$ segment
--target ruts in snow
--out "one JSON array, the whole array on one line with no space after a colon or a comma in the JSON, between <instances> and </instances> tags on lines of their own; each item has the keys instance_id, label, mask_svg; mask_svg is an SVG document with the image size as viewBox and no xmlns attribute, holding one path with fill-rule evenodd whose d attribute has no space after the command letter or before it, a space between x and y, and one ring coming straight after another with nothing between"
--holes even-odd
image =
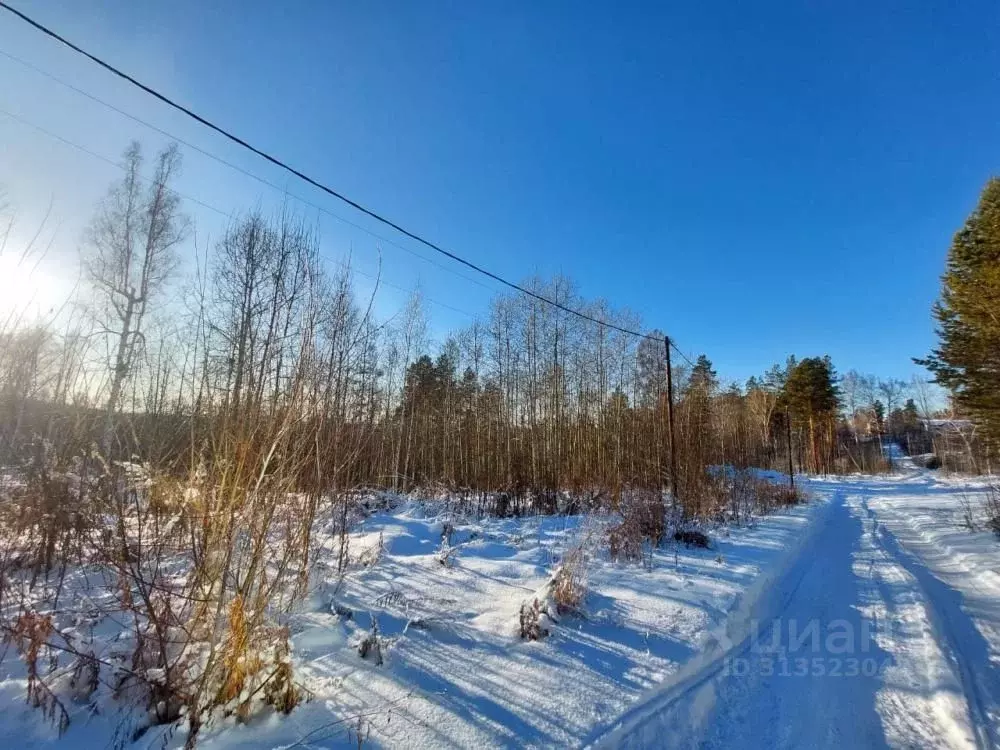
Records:
<instances>
[{"instance_id":1,"label":"ruts in snow","mask_svg":"<svg viewBox=\"0 0 1000 750\"><path fill-rule=\"evenodd\" d=\"M747 614L743 640L726 643L724 653L678 683L669 680L641 701L592 744L603 747L796 748L992 748L1000 746L1000 578L994 570L1000 546L989 532L972 533L962 526L960 499L982 491L982 485L934 476L901 459L899 473L886 477L816 478L809 482L811 491L829 501L802 553Z\"/></svg>"}]
</instances>

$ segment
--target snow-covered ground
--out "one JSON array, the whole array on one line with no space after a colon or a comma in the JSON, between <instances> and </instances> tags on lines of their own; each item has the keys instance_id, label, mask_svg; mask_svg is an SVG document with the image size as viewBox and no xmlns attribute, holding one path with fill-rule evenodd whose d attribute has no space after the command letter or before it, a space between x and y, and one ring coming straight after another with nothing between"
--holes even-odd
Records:
<instances>
[{"instance_id":1,"label":"snow-covered ground","mask_svg":"<svg viewBox=\"0 0 1000 750\"><path fill-rule=\"evenodd\" d=\"M548 638L534 642L519 639L520 604L534 599L568 551L602 533L574 517L544 517L469 522L447 519L455 527L447 566L439 562L444 519L433 515L433 505L410 503L401 509L369 517L350 545L374 563L349 575L338 592L335 577L319 590L295 624L294 643L299 674L316 696L292 715L258 725L205 733L204 747L283 746L335 747L356 742L358 731L376 747L503 747L580 745L596 726L611 721L643 693L670 676L697 653L708 631L718 624L755 580L795 548L816 507L801 507L763 520L755 529L733 529L705 551L667 544L644 564L611 563L598 552L588 562L585 616L563 616ZM360 659L354 644L369 630L372 616L388 642L382 667ZM335 613L334 606L352 611L350 619Z\"/></svg>"},{"instance_id":2,"label":"snow-covered ground","mask_svg":"<svg viewBox=\"0 0 1000 750\"><path fill-rule=\"evenodd\" d=\"M759 604L741 638L725 642L725 655L679 680L669 680L631 708L595 745L608 747L795 748L801 747L990 748L1000 744L1000 545L991 533L966 528L966 507L977 511L983 498L984 484L934 475L901 459L898 474L886 477L819 478L809 481L812 492L830 498L811 544Z\"/></svg>"},{"instance_id":3,"label":"snow-covered ground","mask_svg":"<svg viewBox=\"0 0 1000 750\"><path fill-rule=\"evenodd\" d=\"M452 747L571 746L583 744L599 727L611 724L632 702L698 656L709 634L726 621L727 614L803 544L820 503L801 506L763 518L754 528L714 529L710 551L667 542L641 563L610 562L602 519L563 516L473 520L442 514L444 503L410 501L368 516L350 537L348 573L341 579L334 570L338 539L321 535L325 563L313 578L314 592L290 621L296 678L310 691L310 698L289 716L269 715L240 724L228 719L202 729L199 747L356 747L358 736L374 747ZM70 703L71 725L60 740L38 710L25 705L25 670L11 648L0 668L0 733L34 746L106 747L124 718L111 701L97 706ZM586 553L587 595L581 615L563 615L543 641L524 641L518 636L521 604L544 596L545 585L568 554L581 547ZM384 664L359 657L358 644L371 630L373 618L377 622ZM141 745L182 746L185 731L157 728L142 736ZM98 659L114 650L115 622L103 621L93 628ZM86 601L74 593L86 580L71 574L63 601ZM446 524L452 528L448 545L442 539Z\"/></svg>"},{"instance_id":4,"label":"snow-covered ground","mask_svg":"<svg viewBox=\"0 0 1000 750\"><path fill-rule=\"evenodd\" d=\"M290 622L296 677L311 694L290 716L264 715L244 724L224 720L203 728L198 745L208 748L331 748L357 746L359 737L372 747L867 747L993 747L1000 738L1000 579L996 563L1000 547L992 533L965 528L966 507L977 508L984 485L927 473L904 460L894 477L814 478L807 483L814 502L763 518L752 528L714 531L711 551L666 544L643 563L612 563L600 548L601 520L573 517L473 520L442 514L444 505L411 501L369 515L350 537L351 567L342 579L328 562L314 578L314 591ZM0 736L17 739L18 746L107 748L121 719L112 705L71 704L71 724L62 739L24 699L24 666L9 652L0 665ZM525 642L518 637L520 605L539 596L566 555L581 547L587 552L587 596L582 615L563 615L546 639ZM140 746L181 746L184 732L157 729L143 735ZM358 656L358 644L371 630L376 621L384 663ZM104 621L94 629L97 650L114 648L115 624ZM332 536L321 539L332 561L340 544Z\"/></svg>"}]
</instances>

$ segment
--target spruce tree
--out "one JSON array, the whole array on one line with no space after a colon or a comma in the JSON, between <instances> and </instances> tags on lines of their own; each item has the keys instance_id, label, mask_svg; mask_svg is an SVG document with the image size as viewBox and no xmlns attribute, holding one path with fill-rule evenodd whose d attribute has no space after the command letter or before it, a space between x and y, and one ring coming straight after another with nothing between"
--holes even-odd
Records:
<instances>
[{"instance_id":1,"label":"spruce tree","mask_svg":"<svg viewBox=\"0 0 1000 750\"><path fill-rule=\"evenodd\" d=\"M940 295L933 312L937 322L938 347L925 359L914 360L927 367L934 375L936 382L951 390L958 405L980 424L985 435L993 442L1000 440L1000 179L992 178L987 182L976 208L956 235L950 247Z\"/></svg>"}]
</instances>

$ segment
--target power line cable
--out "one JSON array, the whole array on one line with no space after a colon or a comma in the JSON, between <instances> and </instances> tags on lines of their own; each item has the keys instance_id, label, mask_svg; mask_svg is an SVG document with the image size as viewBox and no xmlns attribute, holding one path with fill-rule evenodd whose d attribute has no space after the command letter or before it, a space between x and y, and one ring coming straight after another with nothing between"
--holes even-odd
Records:
<instances>
[{"instance_id":1,"label":"power line cable","mask_svg":"<svg viewBox=\"0 0 1000 750\"><path fill-rule=\"evenodd\" d=\"M116 168L124 171L124 167L119 163L92 150L82 145L57 134L0 106L0 115L5 116L23 125ZM352 266L348 266L350 272L375 280L379 284L409 294L420 291L423 298L432 303L443 308L466 316L474 320L478 317L475 314L428 296L417 288L410 289L389 281L378 275L367 272ZM171 192L184 199L196 204L225 218L232 218L232 214L171 187ZM138 177L145 182L153 182L146 177Z\"/></svg>"},{"instance_id":2,"label":"power line cable","mask_svg":"<svg viewBox=\"0 0 1000 750\"><path fill-rule=\"evenodd\" d=\"M442 247L328 186L204 117L86 50L2 0L0 6L34 28L169 106L240 146L366 215L423 245L471 269L508 287L580 318L622 333L642 338L654 339L658 338L599 319L550 299L519 284L510 281Z\"/></svg>"},{"instance_id":3,"label":"power line cable","mask_svg":"<svg viewBox=\"0 0 1000 750\"><path fill-rule=\"evenodd\" d=\"M120 170L124 169L121 164L78 143L53 132L0 106L0 114L55 140ZM355 267L350 267L352 272L376 281L381 284L407 294L418 292L420 288L407 288L389 281L379 276L364 271ZM188 201L196 204L225 218L231 218L233 214L171 187L172 192ZM478 316L468 311L440 301L421 292L422 296L433 304L468 317L474 320ZM670 345L691 367L695 366L692 361L670 338ZM651 340L659 340L659 338L646 335L641 336ZM139 177L143 180L149 182L148 178Z\"/></svg>"},{"instance_id":4,"label":"power line cable","mask_svg":"<svg viewBox=\"0 0 1000 750\"><path fill-rule=\"evenodd\" d=\"M682 357L692 368L695 367L695 363L675 344L672 338L670 340L670 344L674 351Z\"/></svg>"},{"instance_id":5,"label":"power line cable","mask_svg":"<svg viewBox=\"0 0 1000 750\"><path fill-rule=\"evenodd\" d=\"M399 249L436 267L492 292L496 290L479 281L420 253L311 201L289 192L280 186L209 151L122 109L98 97L11 53L0 49L0 55L138 124L179 143L227 167L303 204L323 213L343 223L366 233L376 239Z\"/></svg>"}]
</instances>

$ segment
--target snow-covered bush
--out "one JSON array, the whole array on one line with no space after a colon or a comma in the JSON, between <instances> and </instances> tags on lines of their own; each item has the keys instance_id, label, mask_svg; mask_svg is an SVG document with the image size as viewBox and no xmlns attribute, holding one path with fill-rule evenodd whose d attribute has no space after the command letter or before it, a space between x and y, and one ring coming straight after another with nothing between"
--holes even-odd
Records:
<instances>
[{"instance_id":1,"label":"snow-covered bush","mask_svg":"<svg viewBox=\"0 0 1000 750\"><path fill-rule=\"evenodd\" d=\"M529 602L522 603L519 615L520 629L519 633L522 640L540 640L549 635L550 631L548 625L551 619L538 597Z\"/></svg>"},{"instance_id":2,"label":"snow-covered bush","mask_svg":"<svg viewBox=\"0 0 1000 750\"><path fill-rule=\"evenodd\" d=\"M366 659L370 656L376 666L382 666L384 662L383 651L383 645L378 625L377 618L371 617L371 630L358 642L358 651L359 655L362 659Z\"/></svg>"},{"instance_id":3,"label":"snow-covered bush","mask_svg":"<svg viewBox=\"0 0 1000 750\"><path fill-rule=\"evenodd\" d=\"M522 602L519 613L519 637L524 640L540 640L550 634L552 626L559 622L561 615L582 613L587 591L587 554L591 541L591 534L587 533L565 556L549 580L529 599Z\"/></svg>"},{"instance_id":4,"label":"snow-covered bush","mask_svg":"<svg viewBox=\"0 0 1000 750\"><path fill-rule=\"evenodd\" d=\"M622 492L617 506L622 518L621 522L607 529L607 538L611 559L623 561L638 561L643 559L643 549L645 545L656 547L667 532L668 524L667 508L661 494L645 491Z\"/></svg>"}]
</instances>

